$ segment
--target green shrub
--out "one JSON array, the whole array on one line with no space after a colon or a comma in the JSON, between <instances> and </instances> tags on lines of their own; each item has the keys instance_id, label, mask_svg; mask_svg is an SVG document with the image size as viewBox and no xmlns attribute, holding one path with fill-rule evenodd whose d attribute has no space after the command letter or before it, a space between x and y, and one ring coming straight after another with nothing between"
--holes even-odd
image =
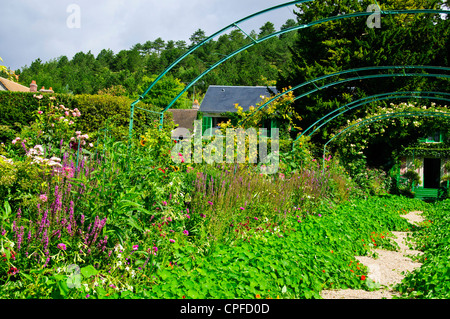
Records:
<instances>
[{"instance_id":1,"label":"green shrub","mask_svg":"<svg viewBox=\"0 0 450 319\"><path fill-rule=\"evenodd\" d=\"M130 116L130 107L133 100L129 98L121 96L101 95L89 95L85 94L81 95L57 94L39 94L24 92L12 92L2 91L0 94L0 126L0 142L5 142L9 140L24 127L28 126L36 119L35 115L37 110L41 107L51 105L63 105L70 109L78 108L82 115L78 122L78 129L84 132L93 133L108 126L110 133L118 137L121 137L126 134L128 129ZM159 119L158 114L149 112L136 112L134 123L136 130L143 131L153 121ZM153 111L157 111L155 107L143 103L140 107Z\"/></svg>"}]
</instances>

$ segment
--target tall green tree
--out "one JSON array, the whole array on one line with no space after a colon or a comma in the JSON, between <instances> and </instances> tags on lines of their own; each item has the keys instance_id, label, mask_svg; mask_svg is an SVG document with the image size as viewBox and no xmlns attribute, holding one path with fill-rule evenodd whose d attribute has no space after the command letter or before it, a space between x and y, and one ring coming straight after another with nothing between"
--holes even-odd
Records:
<instances>
[{"instance_id":1,"label":"tall green tree","mask_svg":"<svg viewBox=\"0 0 450 319\"><path fill-rule=\"evenodd\" d=\"M450 35L449 20L437 15L427 14L417 15L382 15L381 20L381 28L372 28L368 26L366 17L340 19L300 29L292 49L292 58L280 73L278 83L279 89L300 84L324 75L360 67L407 65L449 65L448 39ZM297 101L295 107L303 119L301 125L304 129L331 111L351 101L370 95L395 91L416 90L430 90L448 87L448 81L419 78L403 77L355 81L319 91ZM305 3L298 6L297 23L306 24L326 18L356 12L366 12L373 1L344 0L340 1L325 0ZM381 3L381 10L426 9L433 9L442 7L442 2L429 0L386 0ZM346 117L340 117L329 124L315 137L315 141L324 141L331 133L351 119L364 114L362 108L360 112L347 113ZM297 96L315 88L309 85L304 91L296 91ZM326 84L322 81L318 86ZM377 108L379 104L371 106Z\"/></svg>"}]
</instances>

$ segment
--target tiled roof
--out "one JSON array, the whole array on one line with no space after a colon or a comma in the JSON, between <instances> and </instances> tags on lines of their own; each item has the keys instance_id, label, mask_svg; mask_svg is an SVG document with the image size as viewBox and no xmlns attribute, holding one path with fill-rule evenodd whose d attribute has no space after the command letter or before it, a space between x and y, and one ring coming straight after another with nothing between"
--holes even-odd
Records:
<instances>
[{"instance_id":1,"label":"tiled roof","mask_svg":"<svg viewBox=\"0 0 450 319\"><path fill-rule=\"evenodd\" d=\"M174 123L180 125L177 127L181 128L185 128L189 130L193 130L194 128L194 122L197 118L197 116L198 110L194 109L169 109L168 111L172 113L173 115L173 119Z\"/></svg>"},{"instance_id":2,"label":"tiled roof","mask_svg":"<svg viewBox=\"0 0 450 319\"><path fill-rule=\"evenodd\" d=\"M30 92L30 88L4 78L0 77L0 81L3 86L9 91Z\"/></svg>"},{"instance_id":3,"label":"tiled roof","mask_svg":"<svg viewBox=\"0 0 450 319\"><path fill-rule=\"evenodd\" d=\"M252 86L210 86L207 91L200 107L200 112L211 113L215 113L236 112L235 104L239 104L243 109L244 111L248 111L250 106L255 106L262 101L261 96L268 97L278 93L276 87Z\"/></svg>"}]
</instances>

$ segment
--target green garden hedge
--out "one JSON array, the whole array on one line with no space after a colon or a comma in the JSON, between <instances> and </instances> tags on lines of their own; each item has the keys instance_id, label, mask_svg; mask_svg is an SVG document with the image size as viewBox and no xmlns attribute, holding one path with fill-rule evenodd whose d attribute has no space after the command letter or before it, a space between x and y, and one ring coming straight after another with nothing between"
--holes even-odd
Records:
<instances>
[{"instance_id":1,"label":"green garden hedge","mask_svg":"<svg viewBox=\"0 0 450 319\"><path fill-rule=\"evenodd\" d=\"M76 127L81 131L89 133L96 132L100 129L104 128L108 119L116 132L120 131L127 132L129 123L130 113L130 106L133 100L127 97L122 96L100 95L94 95L46 94L42 94L42 99L35 98L35 95L41 95L35 93L0 91L0 143L14 138L16 132L19 132L21 127L27 126L35 120L34 112L41 106L52 104L57 105L63 105L71 109L78 108L82 115L79 119ZM146 112L136 112L134 124L137 131L143 130L145 126L158 119L158 114ZM155 107L142 104L140 107L156 111Z\"/></svg>"}]
</instances>

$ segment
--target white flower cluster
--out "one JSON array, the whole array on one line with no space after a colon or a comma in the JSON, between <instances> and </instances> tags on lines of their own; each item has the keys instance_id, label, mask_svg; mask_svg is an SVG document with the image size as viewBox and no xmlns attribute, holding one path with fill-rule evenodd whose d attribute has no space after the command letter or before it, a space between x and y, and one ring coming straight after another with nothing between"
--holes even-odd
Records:
<instances>
[{"instance_id":1,"label":"white flower cluster","mask_svg":"<svg viewBox=\"0 0 450 319\"><path fill-rule=\"evenodd\" d=\"M0 155L0 159L4 162L11 164L15 164L14 163L11 159L9 159L4 156Z\"/></svg>"},{"instance_id":2,"label":"white flower cluster","mask_svg":"<svg viewBox=\"0 0 450 319\"><path fill-rule=\"evenodd\" d=\"M27 151L27 156L31 158L32 158L32 164L44 164L48 165L52 167L62 167L61 163L61 159L57 157L52 157L49 159L43 157L44 153L44 150L42 145L37 145Z\"/></svg>"}]
</instances>

